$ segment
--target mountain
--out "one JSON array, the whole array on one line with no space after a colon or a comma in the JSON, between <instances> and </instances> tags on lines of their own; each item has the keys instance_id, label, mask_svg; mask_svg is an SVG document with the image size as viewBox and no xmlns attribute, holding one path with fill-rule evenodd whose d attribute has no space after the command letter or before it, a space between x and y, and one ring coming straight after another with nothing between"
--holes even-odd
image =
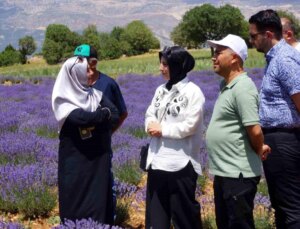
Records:
<instances>
[{"instance_id":1,"label":"mountain","mask_svg":"<svg viewBox=\"0 0 300 229\"><path fill-rule=\"evenodd\" d=\"M98 31L109 32L115 26L124 26L133 20L143 20L152 30L160 40L162 46L171 44L169 35L172 30L179 22L186 11L198 5L205 3L209 3L218 6L225 4L230 4L239 8L247 20L253 14L262 9L269 8L287 10L293 13L300 18L300 1L296 0L254 0L250 1L246 0L229 0L225 1L211 0L202 1L196 0L118 0L19 0L1 0L0 5L0 52L10 43L17 48L19 39L27 35L32 35L37 42L39 48L41 48L43 41L46 27L50 24L64 24L74 31L80 32L90 24L96 24Z\"/></svg>"}]
</instances>

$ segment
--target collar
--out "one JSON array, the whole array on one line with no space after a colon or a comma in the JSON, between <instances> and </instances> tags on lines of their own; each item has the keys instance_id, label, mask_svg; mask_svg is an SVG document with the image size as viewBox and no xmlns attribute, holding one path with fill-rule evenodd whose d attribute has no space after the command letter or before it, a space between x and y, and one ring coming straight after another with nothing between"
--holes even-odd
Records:
<instances>
[{"instance_id":1,"label":"collar","mask_svg":"<svg viewBox=\"0 0 300 229\"><path fill-rule=\"evenodd\" d=\"M276 55L283 45L284 46L286 44L287 44L284 39L281 39L280 41L269 50L265 56L267 63L269 63L271 61L274 56L276 56Z\"/></svg>"},{"instance_id":2,"label":"collar","mask_svg":"<svg viewBox=\"0 0 300 229\"><path fill-rule=\"evenodd\" d=\"M188 77L186 77L180 81L172 86L171 90L169 91L166 89L166 83L163 88L163 89L167 91L172 93L172 92L177 91L179 91L187 85L188 82L189 84L189 80L190 81Z\"/></svg>"},{"instance_id":3,"label":"collar","mask_svg":"<svg viewBox=\"0 0 300 229\"><path fill-rule=\"evenodd\" d=\"M221 91L223 91L223 90L232 88L237 83L241 80L247 78L248 76L246 72L244 72L240 74L233 79L230 83L226 85L226 84L225 80L222 80L221 85Z\"/></svg>"}]
</instances>

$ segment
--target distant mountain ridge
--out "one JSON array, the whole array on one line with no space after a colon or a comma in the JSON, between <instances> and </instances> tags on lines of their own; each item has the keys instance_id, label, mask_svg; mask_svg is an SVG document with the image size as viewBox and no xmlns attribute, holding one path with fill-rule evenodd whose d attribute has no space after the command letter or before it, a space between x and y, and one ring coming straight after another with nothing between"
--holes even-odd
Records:
<instances>
[{"instance_id":1,"label":"distant mountain ridge","mask_svg":"<svg viewBox=\"0 0 300 229\"><path fill-rule=\"evenodd\" d=\"M288 10L300 18L300 1L296 0L275 0L271 1L265 0L254 0L250 1L244 0L230 0L226 1L208 0L204 1L190 0L166 0L162 1L152 0L74 0L2 0L0 3L0 19L1 23L0 30L0 52L10 43L17 48L18 40L26 35L32 35L37 42L39 48L41 48L46 27L50 24L64 24L74 31L80 32L90 24L96 24L98 31L109 32L115 26L124 26L133 20L143 20L160 40L162 46L172 44L169 36L171 31L179 22L186 11L196 6L205 3L209 3L218 6L225 4L230 4L239 8L244 15L246 19L251 15L259 10L268 8Z\"/></svg>"}]
</instances>

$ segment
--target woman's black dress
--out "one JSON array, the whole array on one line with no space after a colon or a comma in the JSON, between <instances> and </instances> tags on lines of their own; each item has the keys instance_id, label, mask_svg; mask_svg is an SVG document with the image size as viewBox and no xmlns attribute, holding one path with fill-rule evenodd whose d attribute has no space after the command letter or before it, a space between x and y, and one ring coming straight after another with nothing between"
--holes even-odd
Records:
<instances>
[{"instance_id":1,"label":"woman's black dress","mask_svg":"<svg viewBox=\"0 0 300 229\"><path fill-rule=\"evenodd\" d=\"M63 222L66 219L73 220L90 218L100 223L113 224L113 208L112 185L112 179L110 171L111 159L111 128L112 122L108 120L109 112L98 109L96 112L87 112L80 109L76 109L70 113L63 126L60 135L58 173L59 201L59 205L60 217ZM81 136L80 132L85 134Z\"/></svg>"}]
</instances>

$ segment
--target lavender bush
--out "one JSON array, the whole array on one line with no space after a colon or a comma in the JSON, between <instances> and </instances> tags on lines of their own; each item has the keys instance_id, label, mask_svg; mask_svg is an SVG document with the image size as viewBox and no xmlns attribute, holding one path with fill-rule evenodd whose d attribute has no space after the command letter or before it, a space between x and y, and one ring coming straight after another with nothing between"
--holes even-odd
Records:
<instances>
[{"instance_id":1,"label":"lavender bush","mask_svg":"<svg viewBox=\"0 0 300 229\"><path fill-rule=\"evenodd\" d=\"M5 222L0 219L0 229L25 229L25 227L20 224L11 222Z\"/></svg>"},{"instance_id":2,"label":"lavender bush","mask_svg":"<svg viewBox=\"0 0 300 229\"><path fill-rule=\"evenodd\" d=\"M81 220L76 220L75 222L73 221L68 220L63 224L53 228L54 229L91 229L122 229L122 228L118 226L114 226L106 225L99 223L96 222L91 219L83 219Z\"/></svg>"}]
</instances>

